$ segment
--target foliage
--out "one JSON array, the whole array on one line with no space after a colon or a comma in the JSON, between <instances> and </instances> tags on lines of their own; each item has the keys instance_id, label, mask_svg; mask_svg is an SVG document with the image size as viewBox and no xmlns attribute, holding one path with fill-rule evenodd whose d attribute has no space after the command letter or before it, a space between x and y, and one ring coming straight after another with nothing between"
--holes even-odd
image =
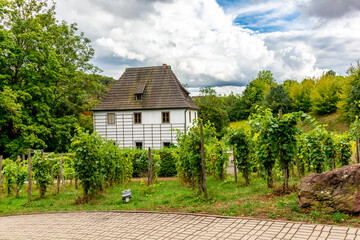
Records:
<instances>
[{"instance_id":1,"label":"foliage","mask_svg":"<svg viewBox=\"0 0 360 240\"><path fill-rule=\"evenodd\" d=\"M315 172L320 173L324 170L325 170L326 165L327 165L325 161L326 158L324 146L324 142L327 137L327 133L323 126L316 126L315 128L306 135L306 146L309 150L309 154L310 164L315 168Z\"/></svg>"},{"instance_id":2,"label":"foliage","mask_svg":"<svg viewBox=\"0 0 360 240\"><path fill-rule=\"evenodd\" d=\"M188 182L192 182L193 188L196 181L199 188L199 192L202 193L204 189L203 182L202 163L201 150L200 127L200 120L195 122L193 126L189 127L185 133L178 131L176 138L178 143L179 149L179 158L177 168L178 176L184 181ZM215 129L211 123L203 125L204 147L205 156L211 155L211 148L207 147L215 137Z\"/></svg>"},{"instance_id":3,"label":"foliage","mask_svg":"<svg viewBox=\"0 0 360 240\"><path fill-rule=\"evenodd\" d=\"M95 52L90 45L90 40L85 37L83 33L78 34L76 24L68 24L57 20L55 14L55 5L48 5L48 1L42 0L15 0L13 1L2 1L0 12L0 42L0 113L1 117L0 124L0 152L4 152L13 157L26 152L28 148L46 149L48 151L64 152L68 150L75 129L80 123L89 128L88 120L84 120L84 115L88 119L92 119L88 111L108 89L104 84L110 84L107 79L93 74L99 70L89 62Z\"/></svg>"},{"instance_id":4,"label":"foliage","mask_svg":"<svg viewBox=\"0 0 360 240\"><path fill-rule=\"evenodd\" d=\"M336 77L329 75L324 75L318 79L311 92L311 97L312 111L319 115L328 114L336 111L338 102L340 99L340 95L342 90L341 85L343 81L343 77Z\"/></svg>"},{"instance_id":5,"label":"foliage","mask_svg":"<svg viewBox=\"0 0 360 240\"><path fill-rule=\"evenodd\" d=\"M131 177L133 168L131 160L128 155L118 150L118 147L111 141L104 140L96 133L89 134L88 132L84 132L80 129L78 129L71 146L73 151L75 154L74 162L75 178L80 180L84 190L84 200L87 202L88 194L92 194L103 188L103 184L111 185L111 184L125 181Z\"/></svg>"},{"instance_id":6,"label":"foliage","mask_svg":"<svg viewBox=\"0 0 360 240\"><path fill-rule=\"evenodd\" d=\"M252 136L254 140L254 148L253 150L258 163L265 169L267 178L267 183L269 188L273 188L273 169L276 162L276 156L274 149L274 143L272 137L272 132L268 130L270 130L272 123L273 125L272 119L273 117L270 109L266 109L266 110L257 114L253 114L249 121L252 128L253 132Z\"/></svg>"},{"instance_id":7,"label":"foliage","mask_svg":"<svg viewBox=\"0 0 360 240\"><path fill-rule=\"evenodd\" d=\"M276 85L271 87L269 91L265 96L264 107L272 109L273 113L277 113L281 109L284 113L288 113L291 112L292 108L292 104L287 92L286 92L284 87L281 85Z\"/></svg>"},{"instance_id":8,"label":"foliage","mask_svg":"<svg viewBox=\"0 0 360 240\"><path fill-rule=\"evenodd\" d=\"M217 137L222 137L225 133L225 128L229 125L229 120L228 115L224 107L222 98L217 95L215 90L209 87L205 88L201 88L200 91L201 95L194 99L195 104L200 108L198 113L200 118L205 122L211 122L214 126L216 130Z\"/></svg>"},{"instance_id":9,"label":"foliage","mask_svg":"<svg viewBox=\"0 0 360 240\"><path fill-rule=\"evenodd\" d=\"M299 84L300 83L295 83L292 87L289 93L290 98L292 102L292 104L294 111L298 111L309 112L311 108L312 104L310 96L311 96L311 92L314 87L315 83L314 80L310 79L305 79Z\"/></svg>"},{"instance_id":10,"label":"foliage","mask_svg":"<svg viewBox=\"0 0 360 240\"><path fill-rule=\"evenodd\" d=\"M159 154L160 160L160 167L159 176L164 177L175 176L177 173L176 168L177 156L177 152L176 154L177 149L175 148L165 148L157 150L156 149L156 153Z\"/></svg>"},{"instance_id":11,"label":"foliage","mask_svg":"<svg viewBox=\"0 0 360 240\"><path fill-rule=\"evenodd\" d=\"M229 134L229 144L233 146L235 153L237 167L239 171L243 173L246 183L246 185L249 185L250 181L249 180L249 174L251 170L252 164L250 156L250 143L251 139L248 132L247 132L242 128L240 128L236 130L232 130Z\"/></svg>"},{"instance_id":12,"label":"foliage","mask_svg":"<svg viewBox=\"0 0 360 240\"><path fill-rule=\"evenodd\" d=\"M288 188L289 166L295 155L296 145L296 137L298 133L298 130L296 126L298 120L303 120L306 118L306 114L300 112L285 114L286 115L279 114L279 117L274 116L268 108L263 115L259 112L258 114L253 115L250 121L252 126L258 131L266 133L263 137L270 143L271 147L271 152L277 159L279 164L284 172L284 188L287 192Z\"/></svg>"},{"instance_id":13,"label":"foliage","mask_svg":"<svg viewBox=\"0 0 360 240\"><path fill-rule=\"evenodd\" d=\"M360 108L359 104L360 96L360 63L358 60L356 66L352 66L348 69L347 74L348 72L347 82L344 82L344 94L342 94L341 99L339 106L344 115L346 116L348 120L353 121L355 120L355 117L360 115Z\"/></svg>"},{"instance_id":14,"label":"foliage","mask_svg":"<svg viewBox=\"0 0 360 240\"><path fill-rule=\"evenodd\" d=\"M4 159L3 161L3 165L2 174L5 184L8 194L10 194L12 189L14 188L16 181L15 175L17 170L16 167L15 163L14 163L9 159ZM1 189L2 185L1 187L0 185L0 191Z\"/></svg>"},{"instance_id":15,"label":"foliage","mask_svg":"<svg viewBox=\"0 0 360 240\"><path fill-rule=\"evenodd\" d=\"M42 157L41 151L37 150L35 150L34 155L32 161L32 170L34 178L34 179L40 190L40 195L41 199L45 195L47 188L47 186L51 184L52 183L51 174L51 165L49 160L43 156Z\"/></svg>"},{"instance_id":16,"label":"foliage","mask_svg":"<svg viewBox=\"0 0 360 240\"><path fill-rule=\"evenodd\" d=\"M227 147L226 147L224 142L220 141L216 138L212 138L209 143L205 145L205 152L210 153L205 156L206 165L206 169L207 173L215 177L220 180L224 180L226 175L226 169L228 165L229 156L227 152Z\"/></svg>"},{"instance_id":17,"label":"foliage","mask_svg":"<svg viewBox=\"0 0 360 240\"><path fill-rule=\"evenodd\" d=\"M237 100L234 104L234 111L237 112L232 113L235 117L236 120L243 120L248 118L251 114L256 112L256 106L263 106L264 97L269 90L271 86L275 85L275 80L272 73L268 70L263 71L259 71L257 77L248 84L242 94L241 98Z\"/></svg>"},{"instance_id":18,"label":"foliage","mask_svg":"<svg viewBox=\"0 0 360 240\"><path fill-rule=\"evenodd\" d=\"M336 147L335 145L337 155L336 156L337 161L340 166L344 166L349 164L350 162L351 157L352 153L351 142L351 137L348 133L344 133L344 134L338 136L336 143Z\"/></svg>"}]
</instances>

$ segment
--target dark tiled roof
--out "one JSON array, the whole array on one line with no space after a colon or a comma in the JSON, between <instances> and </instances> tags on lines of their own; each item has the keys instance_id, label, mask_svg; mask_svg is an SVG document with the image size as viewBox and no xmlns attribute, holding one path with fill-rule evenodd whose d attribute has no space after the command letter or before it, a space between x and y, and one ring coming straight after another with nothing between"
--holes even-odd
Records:
<instances>
[{"instance_id":1,"label":"dark tiled roof","mask_svg":"<svg viewBox=\"0 0 360 240\"><path fill-rule=\"evenodd\" d=\"M92 111L111 110L126 110L149 109L185 108L200 109L192 101L188 91L184 88L182 86L172 71L170 66L165 65L163 66L132 68L127 68L124 73L101 102ZM135 100L135 93L140 93L143 92L143 99L139 100Z\"/></svg>"}]
</instances>

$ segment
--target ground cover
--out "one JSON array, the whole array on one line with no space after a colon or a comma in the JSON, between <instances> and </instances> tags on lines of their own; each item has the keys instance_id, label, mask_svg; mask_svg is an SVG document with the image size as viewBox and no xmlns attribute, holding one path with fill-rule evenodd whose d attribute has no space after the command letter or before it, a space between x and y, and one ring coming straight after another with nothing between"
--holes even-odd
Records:
<instances>
[{"instance_id":1,"label":"ground cover","mask_svg":"<svg viewBox=\"0 0 360 240\"><path fill-rule=\"evenodd\" d=\"M3 195L0 201L0 214L2 215L47 212L76 211L117 210L136 210L147 211L180 212L221 215L228 216L248 217L310 222L315 223L337 224L355 227L360 227L360 217L347 215L342 213L335 213L327 214L315 211L310 212L299 209L297 203L297 195L296 191L285 195L277 194L280 192L267 189L265 180L253 176L249 186L244 186L244 182L235 184L233 176L229 176L223 181L218 181L213 178L208 178L208 184L209 200L205 201L203 196L194 194L197 191L182 183L178 180L174 181L158 181L155 185L148 187L143 183L138 181L132 181L109 188L95 196L88 204L82 204L78 200L82 193L81 189L74 189L74 186L67 183L66 190L57 195L49 192L42 200L38 190L34 189L32 202L27 203L26 184L23 188L18 199L13 195ZM127 189L131 189L133 196L129 204L125 204L121 197L121 191ZM297 180L293 178L290 181L290 186L294 186L298 184ZM281 185L280 179L276 180L275 184L279 189Z\"/></svg>"}]
</instances>

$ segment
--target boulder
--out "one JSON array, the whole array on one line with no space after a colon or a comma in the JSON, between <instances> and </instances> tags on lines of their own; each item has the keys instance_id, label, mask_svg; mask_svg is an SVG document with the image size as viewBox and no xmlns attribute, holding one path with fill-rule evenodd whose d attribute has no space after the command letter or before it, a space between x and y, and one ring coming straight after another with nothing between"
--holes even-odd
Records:
<instances>
[{"instance_id":1,"label":"boulder","mask_svg":"<svg viewBox=\"0 0 360 240\"><path fill-rule=\"evenodd\" d=\"M313 210L321 210L327 212L339 211L353 213L360 213L360 164L342 166L341 168L319 174L315 173L310 174L301 180L298 188L299 192L298 199L300 208L309 208Z\"/></svg>"}]
</instances>

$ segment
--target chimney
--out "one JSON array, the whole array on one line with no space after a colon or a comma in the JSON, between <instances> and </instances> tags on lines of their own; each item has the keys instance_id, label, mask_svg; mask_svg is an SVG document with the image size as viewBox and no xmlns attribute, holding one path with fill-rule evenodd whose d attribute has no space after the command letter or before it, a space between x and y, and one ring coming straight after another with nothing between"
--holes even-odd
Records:
<instances>
[{"instance_id":1,"label":"chimney","mask_svg":"<svg viewBox=\"0 0 360 240\"><path fill-rule=\"evenodd\" d=\"M162 67L163 68L167 68L167 64L163 64Z\"/></svg>"}]
</instances>

